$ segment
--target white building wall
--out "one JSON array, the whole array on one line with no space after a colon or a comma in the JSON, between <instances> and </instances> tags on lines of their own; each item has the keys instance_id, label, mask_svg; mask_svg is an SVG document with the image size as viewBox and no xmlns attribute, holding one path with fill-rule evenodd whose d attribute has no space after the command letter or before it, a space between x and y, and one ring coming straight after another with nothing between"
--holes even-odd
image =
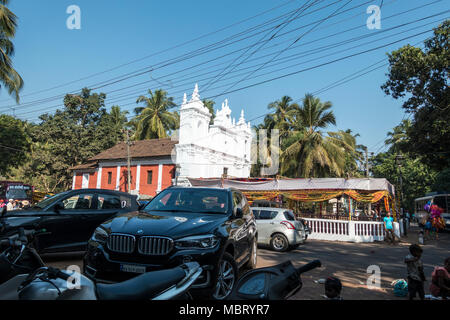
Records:
<instances>
[{"instance_id":1,"label":"white building wall","mask_svg":"<svg viewBox=\"0 0 450 320\"><path fill-rule=\"evenodd\" d=\"M211 115L200 99L197 84L189 102L185 94L180 111L180 127L178 135L179 143L175 146L176 162L179 167L179 175L181 179L186 177L201 178L221 177L225 167L228 168L228 175L236 177L249 177L251 168L250 155L252 138L250 124L245 122L243 110L237 123L231 116L231 110L228 105L228 99L223 102L221 110L217 110L213 125L209 125Z\"/></svg>"}]
</instances>

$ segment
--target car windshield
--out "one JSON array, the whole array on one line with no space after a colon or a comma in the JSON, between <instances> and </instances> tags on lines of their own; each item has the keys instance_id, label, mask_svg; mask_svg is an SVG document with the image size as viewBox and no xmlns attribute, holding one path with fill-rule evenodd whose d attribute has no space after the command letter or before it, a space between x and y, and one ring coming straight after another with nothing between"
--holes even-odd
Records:
<instances>
[{"instance_id":1,"label":"car windshield","mask_svg":"<svg viewBox=\"0 0 450 320\"><path fill-rule=\"evenodd\" d=\"M63 197L69 193L69 191L67 191L55 195L51 197L41 201L33 206L33 208L38 208L42 209L58 201Z\"/></svg>"},{"instance_id":2,"label":"car windshield","mask_svg":"<svg viewBox=\"0 0 450 320\"><path fill-rule=\"evenodd\" d=\"M210 189L206 190L200 189L166 189L159 194L145 207L144 211L148 212L153 211L172 211L183 212L206 213L216 213L223 214L228 212L228 193L224 190L218 190Z\"/></svg>"}]
</instances>

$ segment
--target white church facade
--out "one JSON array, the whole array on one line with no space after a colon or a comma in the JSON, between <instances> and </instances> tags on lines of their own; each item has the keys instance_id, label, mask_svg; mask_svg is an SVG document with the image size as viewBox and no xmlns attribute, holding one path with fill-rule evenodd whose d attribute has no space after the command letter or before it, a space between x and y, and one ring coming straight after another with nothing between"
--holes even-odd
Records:
<instances>
[{"instance_id":1,"label":"white church facade","mask_svg":"<svg viewBox=\"0 0 450 320\"><path fill-rule=\"evenodd\" d=\"M180 110L180 127L178 133L178 142L175 146L176 164L177 164L179 181L186 182L188 177L199 178L220 177L224 174L229 176L246 178L250 176L252 135L250 124L245 121L243 109L237 122L231 116L231 110L228 104L228 98L223 102L220 110L217 110L212 125L210 121L212 116L208 109L201 101L197 83L189 102L185 93Z\"/></svg>"},{"instance_id":2,"label":"white church facade","mask_svg":"<svg viewBox=\"0 0 450 320\"><path fill-rule=\"evenodd\" d=\"M182 105L179 110L180 118L180 127L176 134L171 138L135 141L130 147L130 168L131 184L128 183L127 145L123 142L89 159L86 163L73 167L73 189L94 188L117 190L139 194L153 196L171 185L189 185L189 178L218 178L224 175L231 177L246 178L250 176L251 162L252 133L250 123L245 122L243 109L237 122L231 115L231 110L226 99L222 104L221 109L216 111L214 121L210 124L212 115L200 99L197 84L189 101L185 93Z\"/></svg>"}]
</instances>

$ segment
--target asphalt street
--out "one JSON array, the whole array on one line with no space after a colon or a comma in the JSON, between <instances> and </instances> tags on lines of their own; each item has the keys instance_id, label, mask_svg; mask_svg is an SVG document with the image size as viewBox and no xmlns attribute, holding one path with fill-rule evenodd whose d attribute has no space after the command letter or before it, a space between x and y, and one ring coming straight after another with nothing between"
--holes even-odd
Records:
<instances>
[{"instance_id":1,"label":"asphalt street","mask_svg":"<svg viewBox=\"0 0 450 320\"><path fill-rule=\"evenodd\" d=\"M321 260L323 266L302 275L303 287L292 299L323 299L324 289L322 284L317 283L317 280L331 276L338 277L343 283L342 295L344 299L377 300L406 299L393 296L391 284L393 280L406 278L406 266L403 261L404 257L409 253L408 248L411 243L417 243L417 228L412 228L407 238L402 238L402 242L395 245L391 245L383 242L375 243L353 243L309 240L295 250L282 253L278 253L262 247L258 248L258 267L271 266L288 260L292 261L295 266L299 266L317 259ZM450 255L450 232L440 234L438 241L430 239L423 247L423 253L422 260L424 264L425 274L428 280L425 284L425 291L428 295L431 275L434 266L443 264L444 259ZM64 269L71 265L82 266L82 253L72 253L70 254L60 254L44 255L44 260L47 264ZM369 277L375 275L367 270L370 265L373 271L379 267L381 284L379 289L370 288L366 285Z\"/></svg>"}]
</instances>

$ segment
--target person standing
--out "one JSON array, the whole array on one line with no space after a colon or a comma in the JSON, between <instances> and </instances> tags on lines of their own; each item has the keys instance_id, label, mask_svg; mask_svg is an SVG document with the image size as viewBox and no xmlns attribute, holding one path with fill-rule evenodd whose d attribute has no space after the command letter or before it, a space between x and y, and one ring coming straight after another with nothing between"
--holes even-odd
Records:
<instances>
[{"instance_id":1,"label":"person standing","mask_svg":"<svg viewBox=\"0 0 450 320\"><path fill-rule=\"evenodd\" d=\"M423 269L423 264L421 258L423 251L421 247L416 244L412 244L409 248L410 253L405 257L404 261L407 267L408 290L409 294L409 300L413 300L418 293L420 299L423 300L425 299L424 287L424 283L426 280Z\"/></svg>"},{"instance_id":2,"label":"person standing","mask_svg":"<svg viewBox=\"0 0 450 320\"><path fill-rule=\"evenodd\" d=\"M388 211L387 214L387 216L383 218L384 226L386 234L386 239L392 243L393 244L395 244L395 236L393 226L393 218L391 215L390 211Z\"/></svg>"}]
</instances>

